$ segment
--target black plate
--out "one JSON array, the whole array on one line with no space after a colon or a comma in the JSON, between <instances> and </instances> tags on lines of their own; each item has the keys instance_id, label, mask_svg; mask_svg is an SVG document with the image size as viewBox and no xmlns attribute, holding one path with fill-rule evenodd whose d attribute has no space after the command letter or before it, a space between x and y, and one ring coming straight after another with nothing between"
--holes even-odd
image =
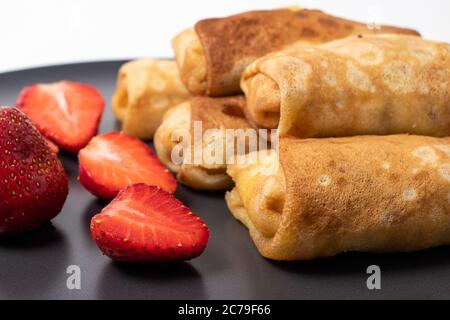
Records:
<instances>
[{"instance_id":1,"label":"black plate","mask_svg":"<svg viewBox=\"0 0 450 320\"><path fill-rule=\"evenodd\" d=\"M279 263L266 260L260 256L250 239L247 230L230 215L223 199L223 193L202 193L180 186L175 195L206 221L211 231L211 239L204 254L191 262L160 266L130 266L117 264L101 254L90 236L89 223L93 214L98 213L105 204L98 201L77 183L78 168L76 156L61 152L60 156L70 179L70 193L64 208L60 215L49 225L19 239L13 240L0 240L0 298L5 299L257 299L339 299L418 298L450 298L450 248L441 248L410 254L373 255L369 254L345 254L334 258L308 262ZM122 61L57 66L0 74L0 105L13 105L22 87L38 82L52 82L64 79L89 83L101 91L107 102L107 107L101 123L101 133L118 129L110 109L109 101L114 89L118 69ZM368 291L366 284L367 277L366 270L369 265L378 265L381 269L381 291ZM68 290L66 284L68 275L66 271L71 264L81 267L81 290Z\"/></svg>"}]
</instances>

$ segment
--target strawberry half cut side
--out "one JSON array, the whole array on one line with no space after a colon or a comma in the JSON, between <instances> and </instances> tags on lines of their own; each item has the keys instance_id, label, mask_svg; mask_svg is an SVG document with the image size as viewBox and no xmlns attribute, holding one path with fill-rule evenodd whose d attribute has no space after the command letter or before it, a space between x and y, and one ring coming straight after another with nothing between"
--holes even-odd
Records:
<instances>
[{"instance_id":1,"label":"strawberry half cut side","mask_svg":"<svg viewBox=\"0 0 450 320\"><path fill-rule=\"evenodd\" d=\"M79 152L79 161L80 171L79 176L80 182L86 189L99 198L110 199L114 198L120 190L134 184L141 183L157 186L170 193L175 192L177 185L176 180L173 175L161 162L147 145L138 139L123 133L117 132L113 132L104 134L94 137L88 145Z\"/></svg>"},{"instance_id":2,"label":"strawberry half cut side","mask_svg":"<svg viewBox=\"0 0 450 320\"><path fill-rule=\"evenodd\" d=\"M89 85L81 83L65 81L49 84L37 84L24 88L20 94L16 104L19 109L24 112L41 133L48 139L63 149L70 152L76 153L88 143L97 132L99 124L104 108L104 101L101 95L96 89Z\"/></svg>"},{"instance_id":3,"label":"strawberry half cut side","mask_svg":"<svg viewBox=\"0 0 450 320\"><path fill-rule=\"evenodd\" d=\"M158 187L141 184L136 184L121 191L113 201L91 220L91 233L99 248L104 254L117 261L132 263L148 263L178 261L188 260L201 255L207 244L210 232L204 222L171 194L164 191Z\"/></svg>"}]
</instances>

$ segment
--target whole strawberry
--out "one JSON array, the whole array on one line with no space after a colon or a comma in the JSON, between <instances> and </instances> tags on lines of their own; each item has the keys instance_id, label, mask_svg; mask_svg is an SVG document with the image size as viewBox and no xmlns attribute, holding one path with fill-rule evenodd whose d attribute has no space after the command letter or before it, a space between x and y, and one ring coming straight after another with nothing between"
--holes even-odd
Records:
<instances>
[{"instance_id":1,"label":"whole strawberry","mask_svg":"<svg viewBox=\"0 0 450 320\"><path fill-rule=\"evenodd\" d=\"M55 153L51 150L47 141L38 131L23 113L16 108L6 107L0 107L0 235L12 235L25 232L36 228L52 219L61 211L68 193L68 180L65 172Z\"/></svg>"}]
</instances>

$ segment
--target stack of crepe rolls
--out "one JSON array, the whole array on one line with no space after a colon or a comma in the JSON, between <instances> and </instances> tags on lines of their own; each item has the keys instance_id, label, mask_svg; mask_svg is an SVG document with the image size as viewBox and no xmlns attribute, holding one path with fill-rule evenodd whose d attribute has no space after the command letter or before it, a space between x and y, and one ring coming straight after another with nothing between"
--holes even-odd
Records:
<instances>
[{"instance_id":1,"label":"stack of crepe rolls","mask_svg":"<svg viewBox=\"0 0 450 320\"><path fill-rule=\"evenodd\" d=\"M330 41L364 33L393 33L418 35L417 31L387 26L383 26L371 30L364 24L331 16L317 10L309 10L297 8L289 8L264 11L257 11L247 12L223 18L202 20L197 23L194 28L187 29L174 38L172 42L182 80L192 95L227 96L241 93L240 82L241 74L247 66L257 59L271 52L287 48L319 45Z\"/></svg>"},{"instance_id":2,"label":"stack of crepe rolls","mask_svg":"<svg viewBox=\"0 0 450 320\"><path fill-rule=\"evenodd\" d=\"M236 187L226 195L227 204L233 215L247 227L260 253L265 257L276 260L307 260L332 256L345 251L379 252L404 252L415 251L437 246L450 244L450 138L438 138L421 136L393 135L389 136L366 136L320 139L301 139L289 137L281 138L279 152L260 152L258 161L237 161L228 171L236 183Z\"/></svg>"},{"instance_id":3,"label":"stack of crepe rolls","mask_svg":"<svg viewBox=\"0 0 450 320\"><path fill-rule=\"evenodd\" d=\"M117 119L122 122L122 131L126 133L137 137L144 140L152 139L157 128L161 123L164 113L172 107L188 100L190 96L180 79L178 69L175 62L166 60L143 59L130 62L123 65L120 69L117 82L117 88L112 100L112 105L113 111Z\"/></svg>"},{"instance_id":4,"label":"stack of crepe rolls","mask_svg":"<svg viewBox=\"0 0 450 320\"><path fill-rule=\"evenodd\" d=\"M154 142L157 153L162 162L177 174L177 179L184 184L195 189L204 190L222 190L231 188L234 184L226 172L228 160L238 154L247 152L249 139L241 140L234 136L227 136L227 130L234 134L238 130L245 134L247 130L255 132L244 117L243 111L245 100L242 95L233 97L221 98L196 97L189 102L173 108L167 112L161 125L156 132Z\"/></svg>"},{"instance_id":5,"label":"stack of crepe rolls","mask_svg":"<svg viewBox=\"0 0 450 320\"><path fill-rule=\"evenodd\" d=\"M388 32L412 34L418 35L416 31L392 27L383 27L374 31L368 30L365 25L327 15L320 11L292 8L266 11L249 12L226 18L204 20L199 22L194 29L190 29L177 36L173 42L177 62L146 59L131 62L123 66L119 73L116 92L113 99L113 110L116 116L122 123L122 131L145 140L152 139L156 129L161 123L165 112L189 99L188 92L183 86L179 76L192 94L224 96L240 91L239 82L242 71L253 61L269 52L288 47L300 47L321 44L328 41L363 32ZM177 145L178 141L168 141L169 135L190 123L190 103L186 102L167 115L160 131L159 137L155 143L161 158L173 171L179 172L178 177L184 183L199 189L225 189L231 186L232 182L225 172L225 163L210 165L204 163L193 165L173 163L170 150ZM222 128L248 128L250 124L241 117L228 117L220 112L216 113L212 112L206 120L207 126L222 125ZM222 102L208 102L201 105L216 105ZM200 111L201 106L193 108ZM203 114L208 113L204 108Z\"/></svg>"},{"instance_id":6,"label":"stack of crepe rolls","mask_svg":"<svg viewBox=\"0 0 450 320\"><path fill-rule=\"evenodd\" d=\"M419 250L450 243L450 137L450 94L450 45L424 40L413 30L385 26L371 30L364 24L333 17L319 11L294 9L249 12L225 18L202 20L172 40L177 63L152 61L142 68L140 64L124 66L119 74L118 89L113 101L115 114L124 124L124 131L142 138L151 138L160 122L154 140L158 155L183 184L201 190L234 189L226 194L226 200L232 214L245 225L262 256L276 260L306 260L331 256L348 251L386 252ZM235 145L243 144L233 139L233 153L228 152L227 130L252 129L277 129L280 137L278 148L247 153L251 149L245 142L243 150ZM223 143L217 147L217 140L204 134L214 128ZM212 162L204 160L205 151L214 154ZM198 136L195 132L199 121L202 125ZM232 96L243 92L246 96Z\"/></svg>"},{"instance_id":7,"label":"stack of crepe rolls","mask_svg":"<svg viewBox=\"0 0 450 320\"><path fill-rule=\"evenodd\" d=\"M227 169L237 186L225 196L232 214L247 226L256 245L263 256L274 260L306 260L331 256L348 251L384 252L413 251L450 244L450 137L450 45L423 40L418 37L399 35L364 35L333 42L314 48L287 50L271 54L253 63L243 74L242 84L247 100L245 112L250 122L258 127L279 128L280 150L258 154L259 161L236 162ZM395 135L400 133L417 135Z\"/></svg>"},{"instance_id":8,"label":"stack of crepe rolls","mask_svg":"<svg viewBox=\"0 0 450 320\"><path fill-rule=\"evenodd\" d=\"M450 135L450 45L425 40L420 37L388 34L390 35L367 35L346 38L312 48L286 50L271 54L256 61L245 70L242 79L242 87L247 98L246 111L247 117L254 126L267 128L278 128L280 135L289 135L301 138L344 136L372 134L379 135L405 133L443 137Z\"/></svg>"}]
</instances>

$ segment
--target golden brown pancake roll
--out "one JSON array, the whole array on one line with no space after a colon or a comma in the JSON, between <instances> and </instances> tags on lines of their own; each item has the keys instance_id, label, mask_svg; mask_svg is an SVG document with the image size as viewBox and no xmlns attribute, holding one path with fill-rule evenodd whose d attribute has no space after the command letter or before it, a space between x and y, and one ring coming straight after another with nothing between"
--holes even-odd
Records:
<instances>
[{"instance_id":1,"label":"golden brown pancake roll","mask_svg":"<svg viewBox=\"0 0 450 320\"><path fill-rule=\"evenodd\" d=\"M438 138L419 136L397 135L393 136L362 136L342 138L310 139L281 138L279 153L260 154L259 161L231 165L228 171L237 186L226 195L227 204L232 214L247 227L259 251L264 257L276 260L307 260L331 256L348 251L375 252L408 252L450 244L450 138Z\"/></svg>"},{"instance_id":2,"label":"golden brown pancake roll","mask_svg":"<svg viewBox=\"0 0 450 320\"><path fill-rule=\"evenodd\" d=\"M377 135L406 133L441 137L450 135L450 45L424 40L418 37L401 35L365 35L336 41L313 48L286 50L271 54L254 62L243 74L242 86L247 98L246 114L250 122L259 127L272 128L279 128L280 135L290 135L303 138L318 137L331 137L372 134Z\"/></svg>"},{"instance_id":3,"label":"golden brown pancake roll","mask_svg":"<svg viewBox=\"0 0 450 320\"><path fill-rule=\"evenodd\" d=\"M226 96L241 93L240 82L241 74L247 66L257 59L269 53L290 47L316 45L353 35L364 33L395 33L419 35L416 31L388 26L383 26L379 29L370 30L365 24L334 17L317 10L310 10L295 8L264 11L257 11L247 12L223 18L201 20L193 28L185 30L173 39L173 46L182 79L188 89L193 95Z\"/></svg>"},{"instance_id":4,"label":"golden brown pancake roll","mask_svg":"<svg viewBox=\"0 0 450 320\"><path fill-rule=\"evenodd\" d=\"M197 97L168 111L161 125L156 132L154 142L157 153L162 162L177 174L177 179L184 184L193 188L201 190L223 190L231 188L233 184L231 178L226 174L227 162L225 149L220 147L216 150L212 135L209 139L203 135L209 129L213 129L218 136L225 141L225 133L227 129L239 129L246 130L251 128L242 111L245 100L242 95L237 97L217 98ZM200 153L207 148L214 152L221 151L219 158L212 158L209 162L204 159ZM188 157L182 150L175 149L177 145L182 146L181 142L185 143L183 148L190 146L191 150ZM195 122L202 123L198 130L199 135L195 135L194 130ZM174 162L173 154L182 157L182 163ZM193 138L189 141L183 140L186 132ZM195 157L194 150L199 150L199 158ZM203 148L195 149L195 143ZM235 147L236 152L240 151Z\"/></svg>"},{"instance_id":5,"label":"golden brown pancake roll","mask_svg":"<svg viewBox=\"0 0 450 320\"><path fill-rule=\"evenodd\" d=\"M118 120L122 122L122 131L129 134L145 140L153 138L154 133L161 122L164 114L167 110L176 105L188 100L190 96L180 79L177 67L175 61L164 60L144 59L130 62L123 65L120 69L117 82L117 88L112 100L113 111Z\"/></svg>"}]
</instances>

